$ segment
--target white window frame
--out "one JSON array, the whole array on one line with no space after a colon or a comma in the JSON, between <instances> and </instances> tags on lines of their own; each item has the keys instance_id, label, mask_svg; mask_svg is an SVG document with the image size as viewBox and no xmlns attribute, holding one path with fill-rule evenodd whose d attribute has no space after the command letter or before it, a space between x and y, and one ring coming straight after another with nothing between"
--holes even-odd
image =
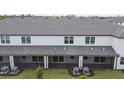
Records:
<instances>
[{"instance_id":1,"label":"white window frame","mask_svg":"<svg viewBox=\"0 0 124 93\"><path fill-rule=\"evenodd\" d=\"M31 44L31 36L21 36L21 43L24 44ZM23 40L24 38L24 42ZM29 40L28 41L28 39L29 39Z\"/></svg>"},{"instance_id":2,"label":"white window frame","mask_svg":"<svg viewBox=\"0 0 124 93\"><path fill-rule=\"evenodd\" d=\"M70 44L74 44L74 37L72 36L65 36L64 39L64 44ZM66 40L67 37L67 43L66 43L65 39ZM72 40L72 43L71 42Z\"/></svg>"},{"instance_id":3,"label":"white window frame","mask_svg":"<svg viewBox=\"0 0 124 93\"><path fill-rule=\"evenodd\" d=\"M86 36L85 39L85 44L91 44L95 44L95 38L97 37L93 36ZM88 43L86 39L86 38L89 38ZM94 43L92 41L93 37L94 39Z\"/></svg>"},{"instance_id":4,"label":"white window frame","mask_svg":"<svg viewBox=\"0 0 124 93\"><path fill-rule=\"evenodd\" d=\"M0 36L0 40L1 44L10 44L10 36ZM3 41L4 41L4 42L3 43Z\"/></svg>"},{"instance_id":5,"label":"white window frame","mask_svg":"<svg viewBox=\"0 0 124 93\"><path fill-rule=\"evenodd\" d=\"M120 60L120 64L123 65L124 65L124 57L121 57Z\"/></svg>"}]
</instances>

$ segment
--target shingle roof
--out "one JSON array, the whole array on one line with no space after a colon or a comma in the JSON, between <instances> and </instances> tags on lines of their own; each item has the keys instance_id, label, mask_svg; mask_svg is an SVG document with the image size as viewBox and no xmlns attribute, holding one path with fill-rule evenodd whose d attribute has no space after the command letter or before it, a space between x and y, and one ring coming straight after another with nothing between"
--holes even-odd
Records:
<instances>
[{"instance_id":1,"label":"shingle roof","mask_svg":"<svg viewBox=\"0 0 124 93\"><path fill-rule=\"evenodd\" d=\"M105 20L111 23L123 23L124 23L124 17L110 17ZM124 35L124 27L123 25L122 29L121 29L117 31L114 32L116 33L113 33L113 36L120 37L122 37L123 39ZM115 25L116 25L117 24L115 24Z\"/></svg>"},{"instance_id":2,"label":"shingle roof","mask_svg":"<svg viewBox=\"0 0 124 93\"><path fill-rule=\"evenodd\" d=\"M35 55L33 54L38 55L83 55L87 56L85 55L94 56L115 56L117 55L114 50L111 46L0 46L0 55L5 55L3 54L8 55Z\"/></svg>"},{"instance_id":3,"label":"shingle roof","mask_svg":"<svg viewBox=\"0 0 124 93\"><path fill-rule=\"evenodd\" d=\"M110 17L105 20L107 20L111 22L124 22L124 17Z\"/></svg>"},{"instance_id":4,"label":"shingle roof","mask_svg":"<svg viewBox=\"0 0 124 93\"><path fill-rule=\"evenodd\" d=\"M112 35L116 36L116 34L112 34L123 30L124 28L116 25L111 24L113 23L106 22L101 19L96 18L92 18L92 19L87 17L85 18L74 17L70 18L55 18L49 17L51 18L32 17L28 17L20 18L18 17L13 19L7 18L5 19L0 21L0 35ZM123 36L124 38L124 35Z\"/></svg>"}]
</instances>

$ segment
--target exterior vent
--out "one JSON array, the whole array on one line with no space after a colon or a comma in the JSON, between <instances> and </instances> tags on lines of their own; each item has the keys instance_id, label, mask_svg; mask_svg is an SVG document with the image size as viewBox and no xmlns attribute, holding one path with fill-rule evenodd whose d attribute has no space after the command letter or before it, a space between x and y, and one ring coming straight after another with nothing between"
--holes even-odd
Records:
<instances>
[{"instance_id":1,"label":"exterior vent","mask_svg":"<svg viewBox=\"0 0 124 93\"><path fill-rule=\"evenodd\" d=\"M93 47L89 49L92 51L95 49Z\"/></svg>"},{"instance_id":2,"label":"exterior vent","mask_svg":"<svg viewBox=\"0 0 124 93\"><path fill-rule=\"evenodd\" d=\"M58 48L54 47L54 51L55 50Z\"/></svg>"},{"instance_id":3,"label":"exterior vent","mask_svg":"<svg viewBox=\"0 0 124 93\"><path fill-rule=\"evenodd\" d=\"M64 47L64 50L66 50L66 47Z\"/></svg>"},{"instance_id":4,"label":"exterior vent","mask_svg":"<svg viewBox=\"0 0 124 93\"><path fill-rule=\"evenodd\" d=\"M106 48L102 48L102 49L104 52Z\"/></svg>"}]
</instances>

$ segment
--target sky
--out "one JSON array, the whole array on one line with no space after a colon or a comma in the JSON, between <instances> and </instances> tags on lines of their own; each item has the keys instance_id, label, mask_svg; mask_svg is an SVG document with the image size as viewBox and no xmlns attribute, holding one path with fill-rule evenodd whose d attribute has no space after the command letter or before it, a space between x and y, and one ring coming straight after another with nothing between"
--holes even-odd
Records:
<instances>
[{"instance_id":1,"label":"sky","mask_svg":"<svg viewBox=\"0 0 124 93\"><path fill-rule=\"evenodd\" d=\"M17 14L15 15L24 14L42 15L69 15L73 14L78 16L79 15L97 15L103 15L108 16L113 15L111 16L118 15L124 15L124 4L123 0L0 0L0 14L4 15L5 14L12 15Z\"/></svg>"}]
</instances>

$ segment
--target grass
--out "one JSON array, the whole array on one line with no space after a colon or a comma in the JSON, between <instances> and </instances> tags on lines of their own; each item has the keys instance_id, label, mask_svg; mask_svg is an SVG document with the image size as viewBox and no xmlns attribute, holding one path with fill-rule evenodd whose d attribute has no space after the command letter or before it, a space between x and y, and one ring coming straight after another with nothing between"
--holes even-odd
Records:
<instances>
[{"instance_id":1,"label":"grass","mask_svg":"<svg viewBox=\"0 0 124 93\"><path fill-rule=\"evenodd\" d=\"M36 75L37 75L36 70L24 70L23 72L15 76L0 76L0 79L36 79L37 78Z\"/></svg>"},{"instance_id":2,"label":"grass","mask_svg":"<svg viewBox=\"0 0 124 93\"><path fill-rule=\"evenodd\" d=\"M91 79L124 79L124 72L120 71L110 70L111 69L98 70L94 69L94 73L95 75L91 77L88 78ZM48 69L50 70L44 70L43 77L45 79L77 79L80 77L73 77L68 74L68 70L66 69L56 69L58 70L52 69ZM0 76L0 79L36 79L37 77L37 71L35 70L24 70L23 72L15 76Z\"/></svg>"},{"instance_id":3,"label":"grass","mask_svg":"<svg viewBox=\"0 0 124 93\"><path fill-rule=\"evenodd\" d=\"M98 70L94 70L94 74L96 74L92 77L90 78L97 79L124 79L124 72L120 71L116 71L111 69L112 70L108 69L100 70L96 69Z\"/></svg>"},{"instance_id":4,"label":"grass","mask_svg":"<svg viewBox=\"0 0 124 93\"><path fill-rule=\"evenodd\" d=\"M68 74L68 70L66 69L56 69L58 70L52 69L54 70L45 70L43 76L43 78L48 79L75 79L79 77L73 77Z\"/></svg>"}]
</instances>

